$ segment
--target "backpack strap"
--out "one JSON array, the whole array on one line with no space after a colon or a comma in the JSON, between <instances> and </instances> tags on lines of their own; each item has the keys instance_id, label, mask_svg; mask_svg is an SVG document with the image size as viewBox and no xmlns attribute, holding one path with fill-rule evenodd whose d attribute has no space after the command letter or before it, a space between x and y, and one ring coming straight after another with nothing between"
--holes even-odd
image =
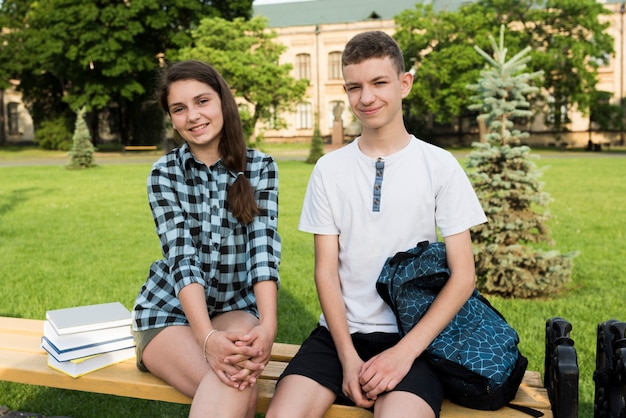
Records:
<instances>
[{"instance_id":1,"label":"backpack strap","mask_svg":"<svg viewBox=\"0 0 626 418\"><path fill-rule=\"evenodd\" d=\"M420 256L427 248L430 242L427 241L421 241L416 245L417 251L413 253L414 252L404 251L398 252L393 256L389 262L389 264L393 265L399 263L404 260L409 259L416 258Z\"/></svg>"},{"instance_id":2,"label":"backpack strap","mask_svg":"<svg viewBox=\"0 0 626 418\"><path fill-rule=\"evenodd\" d=\"M544 413L535 409L528 407L519 405L511 404L510 403L505 406L516 410L529 415L533 417L538 418L544 416Z\"/></svg>"}]
</instances>

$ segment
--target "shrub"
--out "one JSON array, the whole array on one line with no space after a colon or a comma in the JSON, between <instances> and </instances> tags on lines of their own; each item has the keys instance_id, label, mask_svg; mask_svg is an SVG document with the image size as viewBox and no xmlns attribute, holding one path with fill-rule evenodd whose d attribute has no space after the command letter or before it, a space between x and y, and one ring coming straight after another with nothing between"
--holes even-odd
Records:
<instances>
[{"instance_id":1,"label":"shrub","mask_svg":"<svg viewBox=\"0 0 626 418\"><path fill-rule=\"evenodd\" d=\"M42 149L68 151L72 144L72 133L64 117L58 117L54 119L43 121L40 126L36 129L34 139L35 143Z\"/></svg>"}]
</instances>

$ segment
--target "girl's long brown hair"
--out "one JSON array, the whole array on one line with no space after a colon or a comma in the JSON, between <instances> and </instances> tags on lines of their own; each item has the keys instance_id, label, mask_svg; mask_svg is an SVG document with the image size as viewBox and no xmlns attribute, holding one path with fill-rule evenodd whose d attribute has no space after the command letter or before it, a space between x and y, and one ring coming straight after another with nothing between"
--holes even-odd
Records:
<instances>
[{"instance_id":1,"label":"girl's long brown hair","mask_svg":"<svg viewBox=\"0 0 626 418\"><path fill-rule=\"evenodd\" d=\"M237 105L233 95L228 85L221 75L208 63L192 60L177 63L167 68L163 74L157 93L157 98L162 109L169 114L167 101L171 84L177 81L188 80L195 80L208 85L217 92L221 100L224 122L222 136L218 147L222 161L227 168L237 173L245 173L247 162L247 148ZM251 184L245 175L238 175L230 187L227 194L228 203L233 214L242 224L249 224L259 212Z\"/></svg>"}]
</instances>

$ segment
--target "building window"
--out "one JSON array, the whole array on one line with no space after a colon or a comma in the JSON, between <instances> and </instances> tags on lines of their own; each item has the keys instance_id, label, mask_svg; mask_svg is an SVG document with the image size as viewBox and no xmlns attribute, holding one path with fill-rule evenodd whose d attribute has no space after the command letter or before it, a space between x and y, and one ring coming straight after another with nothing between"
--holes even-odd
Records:
<instances>
[{"instance_id":1,"label":"building window","mask_svg":"<svg viewBox=\"0 0 626 418\"><path fill-rule=\"evenodd\" d=\"M296 57L296 63L297 79L306 79L311 80L311 58L310 54L297 54Z\"/></svg>"},{"instance_id":2,"label":"building window","mask_svg":"<svg viewBox=\"0 0 626 418\"><path fill-rule=\"evenodd\" d=\"M8 129L10 135L18 135L20 132L20 120L19 107L19 103L14 102L10 102L7 106L8 118Z\"/></svg>"},{"instance_id":3,"label":"building window","mask_svg":"<svg viewBox=\"0 0 626 418\"><path fill-rule=\"evenodd\" d=\"M568 108L566 104L562 104L560 105L556 103L554 96L550 95L548 98L548 111L546 117L546 122L551 125L553 125L559 122L562 124L566 124L571 122L568 112Z\"/></svg>"},{"instance_id":4,"label":"building window","mask_svg":"<svg viewBox=\"0 0 626 418\"><path fill-rule=\"evenodd\" d=\"M330 53L329 54L329 59L328 76L329 80L333 80L342 79L341 62L341 57L342 53L339 51L335 51Z\"/></svg>"},{"instance_id":5,"label":"building window","mask_svg":"<svg viewBox=\"0 0 626 418\"><path fill-rule=\"evenodd\" d=\"M312 129L313 119L312 105L309 103L301 103L297 105L296 112L296 129Z\"/></svg>"}]
</instances>

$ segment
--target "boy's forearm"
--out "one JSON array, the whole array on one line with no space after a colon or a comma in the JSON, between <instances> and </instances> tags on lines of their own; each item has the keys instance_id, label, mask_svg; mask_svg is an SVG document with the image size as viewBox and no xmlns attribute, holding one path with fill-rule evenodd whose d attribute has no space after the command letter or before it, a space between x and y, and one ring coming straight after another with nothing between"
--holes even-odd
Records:
<instances>
[{"instance_id":1,"label":"boy's forearm","mask_svg":"<svg viewBox=\"0 0 626 418\"><path fill-rule=\"evenodd\" d=\"M345 305L337 278L335 283L332 281L315 278L318 289L318 295L323 313L337 350L339 358L342 364L351 356L356 355L356 351L353 345L348 325Z\"/></svg>"}]
</instances>

